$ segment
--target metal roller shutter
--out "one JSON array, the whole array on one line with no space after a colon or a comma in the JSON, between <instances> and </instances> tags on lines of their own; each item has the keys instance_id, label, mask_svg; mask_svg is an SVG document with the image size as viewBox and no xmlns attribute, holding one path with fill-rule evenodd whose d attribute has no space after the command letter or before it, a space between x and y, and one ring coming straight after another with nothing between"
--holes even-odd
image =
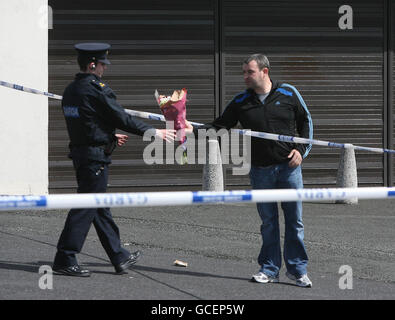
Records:
<instances>
[{"instance_id":1,"label":"metal roller shutter","mask_svg":"<svg viewBox=\"0 0 395 320\"><path fill-rule=\"evenodd\" d=\"M392 128L392 142L389 147L395 150L395 52L394 54L395 48L395 2L390 0L390 4L389 8L391 13L389 19L390 33L389 58L391 62L389 68L390 76L389 78L391 79L389 84L392 90L390 92L391 97L390 98L390 108L392 108L392 114L390 113L389 127ZM395 186L395 156L393 153L390 157L390 161L389 165L392 166L392 185Z\"/></svg>"},{"instance_id":2,"label":"metal roller shutter","mask_svg":"<svg viewBox=\"0 0 395 320\"><path fill-rule=\"evenodd\" d=\"M102 80L114 90L121 105L125 108L148 112L161 113L152 96L155 89L164 94L171 94L172 90L186 87L188 91L187 115L189 119L201 122L209 122L214 118L215 106L214 89L214 3L209 0L196 0L185 2L180 0L162 1L149 0L141 1L118 0L114 1L72 1L48 0L53 10L53 30L49 30L49 91L61 95L64 89L78 71L73 44L77 42L107 42L113 46L109 57L112 63ZM130 138L126 147L118 148L113 155L109 184L113 191L163 188L167 187L201 189L202 165L146 165L143 160L143 149L150 143L130 134ZM76 184L71 162L67 157L68 136L59 102L51 100L49 104L49 161L50 193L75 191ZM156 127L164 127L163 123L146 120Z\"/></svg>"},{"instance_id":3,"label":"metal roller shutter","mask_svg":"<svg viewBox=\"0 0 395 320\"><path fill-rule=\"evenodd\" d=\"M301 93L312 115L314 126L314 138L343 143L350 143L370 147L383 147L383 18L384 10L383 1L369 1L351 0L346 3L352 7L354 15L354 30L340 30L338 26L339 15L338 10L344 1L305 0L301 1L281 0L249 1L223 0L223 33L222 57L225 68L223 72L223 100L222 107L237 93L244 90L241 68L242 59L251 53L262 52L267 54L272 66L271 74L272 78L294 85ZM336 174L339 160L340 150L314 146L309 156L304 162L304 180L306 185L317 186L333 186L336 182ZM383 156L378 154L356 151L359 185L383 185ZM227 182L230 187L249 183L247 177L242 178L227 174Z\"/></svg>"}]
</instances>

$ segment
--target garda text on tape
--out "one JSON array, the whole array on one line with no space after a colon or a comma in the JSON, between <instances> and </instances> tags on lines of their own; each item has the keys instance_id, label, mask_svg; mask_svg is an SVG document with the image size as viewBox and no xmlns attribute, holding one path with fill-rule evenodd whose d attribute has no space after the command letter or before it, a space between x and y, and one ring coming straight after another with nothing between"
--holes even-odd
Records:
<instances>
[{"instance_id":1,"label":"garda text on tape","mask_svg":"<svg viewBox=\"0 0 395 320\"><path fill-rule=\"evenodd\" d=\"M35 208L46 207L47 205L47 201L46 196L0 196L0 210L15 209L31 208Z\"/></svg>"},{"instance_id":2,"label":"garda text on tape","mask_svg":"<svg viewBox=\"0 0 395 320\"><path fill-rule=\"evenodd\" d=\"M218 192L213 191L197 192L186 191L178 192L118 193L66 194L62 194L38 196L0 196L0 211L27 209L43 210L48 209L81 208L125 207L166 206L172 206L202 204L246 202L254 203L259 202L267 202L312 201L317 202L331 200L342 200L354 198L365 199L395 199L395 188L379 187L371 187L367 188L334 188L312 189L283 189L226 191Z\"/></svg>"}]
</instances>

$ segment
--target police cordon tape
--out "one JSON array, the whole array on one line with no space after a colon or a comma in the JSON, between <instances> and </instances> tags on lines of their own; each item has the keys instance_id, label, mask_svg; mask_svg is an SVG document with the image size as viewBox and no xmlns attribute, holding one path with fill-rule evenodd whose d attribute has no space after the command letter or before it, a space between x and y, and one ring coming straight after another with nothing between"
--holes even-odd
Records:
<instances>
[{"instance_id":1,"label":"police cordon tape","mask_svg":"<svg viewBox=\"0 0 395 320\"><path fill-rule=\"evenodd\" d=\"M332 200L343 200L352 198L367 199L395 199L395 187L390 188L386 187L366 187L364 188L334 188L312 189L286 189L252 190L226 191L217 192L215 191L198 191L194 192L190 191L173 192L107 193L61 194L34 196L0 196L0 211L4 211L30 209L36 210L82 208L125 207L168 206L177 206L198 204L233 203L238 203L275 202L280 201L284 202L297 201L303 201L316 202Z\"/></svg>"},{"instance_id":2,"label":"police cordon tape","mask_svg":"<svg viewBox=\"0 0 395 320\"><path fill-rule=\"evenodd\" d=\"M321 140L303 138L276 134L270 133L253 131L244 129L230 129L241 135L245 135L270 140L286 142L291 143L310 144L323 146L357 150L374 152L377 153L386 153L395 154L395 150L390 149L374 148L368 147L358 146L351 144L345 143L338 143ZM153 120L166 121L165 116L158 114L125 109L128 114L138 117ZM193 125L199 126L204 124L194 122L189 122Z\"/></svg>"},{"instance_id":3,"label":"police cordon tape","mask_svg":"<svg viewBox=\"0 0 395 320\"><path fill-rule=\"evenodd\" d=\"M30 88L15 84L9 83L4 81L0 81L0 85L5 87L21 91L30 93L42 95L47 96L54 99L61 100L62 100L62 96L61 96L47 92L34 89Z\"/></svg>"},{"instance_id":4,"label":"police cordon tape","mask_svg":"<svg viewBox=\"0 0 395 320\"><path fill-rule=\"evenodd\" d=\"M349 149L379 153L384 153L395 154L395 149L375 148L359 146L347 143L339 143L313 139L309 139L263 132L251 131L252 130L231 129L240 134L269 140L280 141L290 143L310 144L322 146ZM42 95L58 100L62 100L62 96L18 85L10 83L4 81L0 81L0 85L9 88L25 92ZM165 122L166 120L164 116L160 114L124 109L127 113L133 116L141 118L161 121ZM189 122L193 125L199 126L204 124L194 122Z\"/></svg>"}]
</instances>

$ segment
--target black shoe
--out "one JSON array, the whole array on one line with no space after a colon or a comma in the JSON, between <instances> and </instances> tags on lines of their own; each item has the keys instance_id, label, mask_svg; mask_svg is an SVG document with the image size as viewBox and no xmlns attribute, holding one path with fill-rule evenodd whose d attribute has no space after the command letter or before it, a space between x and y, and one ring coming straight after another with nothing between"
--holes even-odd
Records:
<instances>
[{"instance_id":1,"label":"black shoe","mask_svg":"<svg viewBox=\"0 0 395 320\"><path fill-rule=\"evenodd\" d=\"M54 266L53 268L53 272L56 274L60 274L69 276L84 277L89 277L90 275L90 271L86 269L80 269L82 268L78 265L73 265L75 266L64 267L60 267Z\"/></svg>"},{"instance_id":2,"label":"black shoe","mask_svg":"<svg viewBox=\"0 0 395 320\"><path fill-rule=\"evenodd\" d=\"M117 274L120 274L127 273L126 271L131 265L135 264L140 257L141 255L141 251L137 251L133 253L132 253L127 260L115 266L114 267Z\"/></svg>"}]
</instances>

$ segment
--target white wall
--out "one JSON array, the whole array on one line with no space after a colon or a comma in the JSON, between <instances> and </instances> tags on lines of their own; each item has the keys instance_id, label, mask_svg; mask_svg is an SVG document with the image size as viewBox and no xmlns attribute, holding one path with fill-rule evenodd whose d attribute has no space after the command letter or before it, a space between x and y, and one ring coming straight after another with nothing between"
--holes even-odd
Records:
<instances>
[{"instance_id":1,"label":"white wall","mask_svg":"<svg viewBox=\"0 0 395 320\"><path fill-rule=\"evenodd\" d=\"M43 194L48 193L48 101L47 97L22 92L0 86L0 195L25 194ZM45 11L48 5L48 0L0 0L0 80L46 91L48 87L48 38L47 21Z\"/></svg>"}]
</instances>

